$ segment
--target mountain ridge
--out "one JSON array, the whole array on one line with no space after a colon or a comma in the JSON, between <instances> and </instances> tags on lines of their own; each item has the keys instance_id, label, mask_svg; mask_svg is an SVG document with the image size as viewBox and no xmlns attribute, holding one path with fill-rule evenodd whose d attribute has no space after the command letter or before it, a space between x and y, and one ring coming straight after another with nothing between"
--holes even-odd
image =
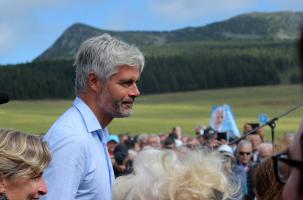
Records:
<instances>
[{"instance_id":1,"label":"mountain ridge","mask_svg":"<svg viewBox=\"0 0 303 200\"><path fill-rule=\"evenodd\" d=\"M303 12L298 12L283 11L279 12L268 13L260 12L255 12L238 15L229 19L219 22L212 23L204 26L196 27L190 27L169 31L116 31L100 29L92 26L81 23L76 23L67 28L63 33L51 46L35 59L35 61L60 60L72 59L81 43L88 38L105 33L118 37L127 42L142 47L154 45L159 46L171 43L188 42L214 40L253 40L258 39L285 40L294 40L298 38L299 28L303 20Z\"/></svg>"}]
</instances>

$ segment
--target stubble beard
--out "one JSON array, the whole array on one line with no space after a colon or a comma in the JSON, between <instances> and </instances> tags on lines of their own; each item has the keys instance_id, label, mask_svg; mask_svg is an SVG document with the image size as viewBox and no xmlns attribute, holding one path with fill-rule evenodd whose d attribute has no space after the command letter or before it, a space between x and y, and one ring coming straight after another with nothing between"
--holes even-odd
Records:
<instances>
[{"instance_id":1,"label":"stubble beard","mask_svg":"<svg viewBox=\"0 0 303 200\"><path fill-rule=\"evenodd\" d=\"M131 116L133 113L132 105L131 107L129 107L122 102L126 101L124 100L116 100L118 101L114 101L112 105L114 110L114 117L117 118L123 118ZM124 107L128 107L129 108L126 108Z\"/></svg>"},{"instance_id":2,"label":"stubble beard","mask_svg":"<svg viewBox=\"0 0 303 200\"><path fill-rule=\"evenodd\" d=\"M132 108L134 101L134 99L132 98L124 98L116 100L115 101L107 88L103 88L102 91L101 95L102 95L107 98L107 105L105 105L104 110L107 114L113 118L122 118L129 117L133 112ZM129 104L129 105L127 104L128 102Z\"/></svg>"}]
</instances>

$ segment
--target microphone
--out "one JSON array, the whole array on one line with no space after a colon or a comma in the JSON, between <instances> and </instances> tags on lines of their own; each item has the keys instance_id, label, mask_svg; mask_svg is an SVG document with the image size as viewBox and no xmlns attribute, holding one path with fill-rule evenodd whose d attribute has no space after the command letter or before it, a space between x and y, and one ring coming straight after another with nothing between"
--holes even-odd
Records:
<instances>
[{"instance_id":1,"label":"microphone","mask_svg":"<svg viewBox=\"0 0 303 200\"><path fill-rule=\"evenodd\" d=\"M273 118L264 124L260 126L258 126L241 137L233 140L229 142L229 145L236 144L241 140L246 138L248 136L254 133L258 130L267 125L271 128L272 142L273 145L274 143L274 137L275 135L274 130L276 125L275 122L276 121L288 114L303 106L303 103L299 104L285 112L280 115L281 116L275 117Z\"/></svg>"},{"instance_id":2,"label":"microphone","mask_svg":"<svg viewBox=\"0 0 303 200\"><path fill-rule=\"evenodd\" d=\"M8 102L9 100L9 96L7 92L1 91L0 92L0 104L3 104Z\"/></svg>"}]
</instances>

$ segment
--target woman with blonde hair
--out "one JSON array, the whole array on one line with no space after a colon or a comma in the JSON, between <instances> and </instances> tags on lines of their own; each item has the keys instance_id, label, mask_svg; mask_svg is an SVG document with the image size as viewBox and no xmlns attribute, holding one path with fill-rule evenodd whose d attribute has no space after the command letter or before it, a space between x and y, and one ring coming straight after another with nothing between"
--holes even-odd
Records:
<instances>
[{"instance_id":1,"label":"woman with blonde hair","mask_svg":"<svg viewBox=\"0 0 303 200\"><path fill-rule=\"evenodd\" d=\"M147 149L139 153L133 162L134 172L129 175L119 177L116 181L113 188L113 199L117 200L197 200L226 199L231 197L233 193L233 189L223 169L223 162L217 153L205 153L202 151L192 151L190 150L185 153L179 154L177 152L169 150Z\"/></svg>"},{"instance_id":2,"label":"woman with blonde hair","mask_svg":"<svg viewBox=\"0 0 303 200\"><path fill-rule=\"evenodd\" d=\"M43 171L47 166L51 159L51 155L46 143L42 141L40 137L38 136L27 134L17 131L6 129L0 129L0 200L26 200L39 199L40 196L47 193L47 187L42 177Z\"/></svg>"}]
</instances>

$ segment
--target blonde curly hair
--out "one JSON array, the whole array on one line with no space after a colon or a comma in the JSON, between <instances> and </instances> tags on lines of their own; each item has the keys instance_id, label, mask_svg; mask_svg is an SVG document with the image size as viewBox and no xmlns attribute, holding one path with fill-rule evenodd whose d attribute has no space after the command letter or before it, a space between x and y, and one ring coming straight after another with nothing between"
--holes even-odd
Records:
<instances>
[{"instance_id":1,"label":"blonde curly hair","mask_svg":"<svg viewBox=\"0 0 303 200\"><path fill-rule=\"evenodd\" d=\"M178 200L199 200L222 199L231 198L233 191L233 189L225 173L222 160L217 153L207 153L200 150L198 151L189 151L185 154L179 154L176 152L169 150L147 149L139 153L134 162L134 173L126 176L119 177L114 184L113 191L113 199L116 200Z\"/></svg>"}]
</instances>

